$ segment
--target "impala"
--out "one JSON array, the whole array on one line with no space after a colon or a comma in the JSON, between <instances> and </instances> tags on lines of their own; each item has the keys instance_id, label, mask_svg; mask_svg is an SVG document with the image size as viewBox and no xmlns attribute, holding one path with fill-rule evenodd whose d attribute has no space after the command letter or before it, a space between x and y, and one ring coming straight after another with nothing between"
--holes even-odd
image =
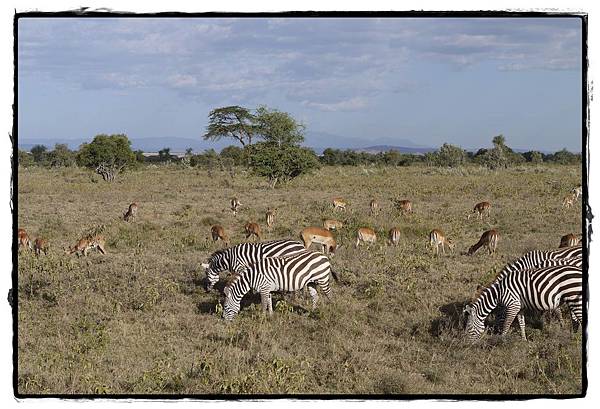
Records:
<instances>
[{"instance_id":1,"label":"impala","mask_svg":"<svg viewBox=\"0 0 600 409\"><path fill-rule=\"evenodd\" d=\"M337 246L336 241L332 233L328 230L318 227L307 227L301 231L300 235L306 249L308 249L312 243L322 244L323 253L328 254L334 255Z\"/></svg>"},{"instance_id":2,"label":"impala","mask_svg":"<svg viewBox=\"0 0 600 409\"><path fill-rule=\"evenodd\" d=\"M252 236L255 236L255 241L259 241L262 239L261 235L262 237L260 226L256 223L250 222L245 225L244 230L245 228L246 239L247 239Z\"/></svg>"},{"instance_id":3,"label":"impala","mask_svg":"<svg viewBox=\"0 0 600 409\"><path fill-rule=\"evenodd\" d=\"M377 239L376 234L374 230L370 228L359 228L357 234L357 242L356 240L355 249L359 246L361 242L368 243L375 243Z\"/></svg>"}]
</instances>

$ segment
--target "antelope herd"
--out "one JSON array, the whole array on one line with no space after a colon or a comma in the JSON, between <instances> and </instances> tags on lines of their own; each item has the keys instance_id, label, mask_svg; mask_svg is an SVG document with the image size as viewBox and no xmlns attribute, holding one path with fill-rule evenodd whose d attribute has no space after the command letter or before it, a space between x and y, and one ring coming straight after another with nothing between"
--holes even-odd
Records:
<instances>
[{"instance_id":1,"label":"antelope herd","mask_svg":"<svg viewBox=\"0 0 600 409\"><path fill-rule=\"evenodd\" d=\"M280 240L260 243L263 239L260 224L250 221L243 226L246 241L253 238L255 245L260 247L241 249L241 245L230 247L231 241L224 227L217 224L211 226L212 242L222 241L223 249L212 254L209 264L203 264L211 285L218 281L218 272L228 269L235 275L225 289L227 298L227 317L231 318L239 309L239 299L249 288L239 279L241 274L258 277L255 290L260 290L263 297L263 305L268 311L272 311L270 304L270 292L274 288L287 288L297 290L304 285L312 284L308 287L315 305L317 296L314 286L317 281L307 281L302 285L284 286L276 280L283 279L276 271L279 266L294 265L299 278L309 273L306 277L311 277L310 267L301 264L302 260L318 260L324 267L323 273L313 274L320 285L327 289L326 295L329 295L328 273L335 274L327 260L309 255L311 244L318 244L325 255L334 256L339 245L332 231L339 235L346 223L333 219L325 219L322 227L310 226L303 229L300 233L301 243L288 240ZM90 250L98 250L101 254L106 255L106 240L103 234L89 234L79 239L76 244L64 249L65 254L75 254L86 257ZM39 236L33 240L24 229L18 229L17 238L19 252L24 249L34 250L36 256L48 254L49 244L45 238ZM462 255L473 255L482 247L487 247L489 255L495 256L499 240L499 232L495 229L484 231L478 242L468 248ZM446 254L446 248L453 251L456 245L440 228L433 228L429 234L428 241L435 255ZM372 227L357 227L354 248L358 248L362 244L369 246L377 244L377 233ZM468 214L467 220L474 214L483 221L484 216L490 219L491 202L483 201L476 204ZM392 206L403 216L413 214L412 201L392 199ZM561 237L559 247L571 248L581 245L582 235L568 234ZM563 201L563 207L571 207L582 194L582 188L581 184L570 191ZM391 227L388 232L387 244L396 247L401 243L402 231L397 227ZM121 218L126 222L134 222L138 214L139 204L133 201ZM274 228L277 209L269 207L265 213L265 223L269 232ZM336 197L331 202L334 211L348 212L348 203L344 198ZM369 201L369 215L374 216L381 212L380 202L374 198ZM230 207L234 217L239 214L241 203L236 196L230 200ZM472 338L480 333L481 322L477 321L470 329ZM261 259L266 254L274 254L268 257L274 259L261 264L252 264ZM533 267L552 268L556 263L544 262ZM262 269L269 272L269 279L263 282ZM243 260L251 255L251 262L233 262L237 258ZM279 257L287 261L274 261ZM572 268L582 268L580 263ZM237 296L234 301L229 294ZM475 313L472 308L467 312ZM576 305L577 301L572 301L572 305ZM484 291L479 294L489 294Z\"/></svg>"}]
</instances>

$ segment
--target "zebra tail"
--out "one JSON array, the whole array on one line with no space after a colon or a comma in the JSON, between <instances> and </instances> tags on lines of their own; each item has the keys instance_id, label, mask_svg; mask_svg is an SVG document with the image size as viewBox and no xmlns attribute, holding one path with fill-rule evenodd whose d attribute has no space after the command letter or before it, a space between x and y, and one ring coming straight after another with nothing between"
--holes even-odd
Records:
<instances>
[{"instance_id":1,"label":"zebra tail","mask_svg":"<svg viewBox=\"0 0 600 409\"><path fill-rule=\"evenodd\" d=\"M331 273L333 277L336 282L339 282L339 278L336 272L332 269L331 268Z\"/></svg>"}]
</instances>

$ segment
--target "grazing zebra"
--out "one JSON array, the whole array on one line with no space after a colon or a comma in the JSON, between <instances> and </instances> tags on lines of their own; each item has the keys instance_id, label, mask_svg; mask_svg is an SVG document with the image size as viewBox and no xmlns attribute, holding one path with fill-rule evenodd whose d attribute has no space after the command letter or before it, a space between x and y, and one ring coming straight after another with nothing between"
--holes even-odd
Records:
<instances>
[{"instance_id":1,"label":"grazing zebra","mask_svg":"<svg viewBox=\"0 0 600 409\"><path fill-rule=\"evenodd\" d=\"M449 239L447 239L443 231L438 229L433 229L430 233L429 238L430 244L432 247L433 251L435 251L436 255L439 255L439 249L441 245L443 254L445 254L445 245L451 250L453 250L455 246L453 242Z\"/></svg>"},{"instance_id":2,"label":"grazing zebra","mask_svg":"<svg viewBox=\"0 0 600 409\"><path fill-rule=\"evenodd\" d=\"M474 207L472 212L468 215L467 219L471 219L470 218L473 213L478 213L478 218L482 220L483 218L484 213L486 213L488 218L490 217L490 213L491 205L489 202L485 201L483 202L477 203Z\"/></svg>"},{"instance_id":3,"label":"grazing zebra","mask_svg":"<svg viewBox=\"0 0 600 409\"><path fill-rule=\"evenodd\" d=\"M497 230L493 229L484 232L481 237L479 241L474 245L470 247L467 253L469 255L474 254L478 249L484 245L487 245L488 249L490 255L495 254L496 249L499 238L499 234L498 234Z\"/></svg>"},{"instance_id":4,"label":"grazing zebra","mask_svg":"<svg viewBox=\"0 0 600 409\"><path fill-rule=\"evenodd\" d=\"M466 327L466 335L468 340L472 342L480 338L485 328L484 321L495 307L501 307L501 313L498 320L501 334L505 336L516 316L519 323L522 338L526 340L525 327L525 320L522 310L526 308L541 311L556 310L561 304L566 303L570 309L575 331L582 320L582 269L571 265L562 265L529 270L526 275L519 271L514 271L497 280L488 287L482 290L473 302L465 307L465 312L468 316Z\"/></svg>"},{"instance_id":5,"label":"grazing zebra","mask_svg":"<svg viewBox=\"0 0 600 409\"><path fill-rule=\"evenodd\" d=\"M559 248L569 247L574 246L581 244L582 235L568 234L563 236L562 236L560 241Z\"/></svg>"},{"instance_id":6,"label":"grazing zebra","mask_svg":"<svg viewBox=\"0 0 600 409\"><path fill-rule=\"evenodd\" d=\"M231 320L239 312L241 299L248 291L253 290L260 293L263 310L268 311L270 315L273 313L271 292L277 291L294 292L307 287L312 299L312 308L315 308L318 300L317 284L329 299L331 293L330 282L330 272L337 281L337 277L331 268L329 260L326 256L320 253L311 251L304 251L297 254L285 257L271 258L266 258L241 270L239 274L235 274L224 290L226 297L224 304L223 315L224 320Z\"/></svg>"},{"instance_id":7,"label":"grazing zebra","mask_svg":"<svg viewBox=\"0 0 600 409\"><path fill-rule=\"evenodd\" d=\"M210 291L219 279L219 273L228 270L235 273L240 271L244 267L257 262L267 257L276 257L290 255L305 250L303 244L297 241L287 240L277 240L259 243L244 243L228 248L219 250L213 253L209 259L208 263L203 263L201 267L204 267L207 278L207 282L206 291Z\"/></svg>"},{"instance_id":8,"label":"grazing zebra","mask_svg":"<svg viewBox=\"0 0 600 409\"><path fill-rule=\"evenodd\" d=\"M552 260L567 259L575 262L582 259L582 246L580 245L557 250L547 251L534 250L527 253L523 256L505 266L500 272L497 277L497 279L501 279L510 273L517 271L529 270L530 269L539 268L542 264L548 260Z\"/></svg>"}]
</instances>

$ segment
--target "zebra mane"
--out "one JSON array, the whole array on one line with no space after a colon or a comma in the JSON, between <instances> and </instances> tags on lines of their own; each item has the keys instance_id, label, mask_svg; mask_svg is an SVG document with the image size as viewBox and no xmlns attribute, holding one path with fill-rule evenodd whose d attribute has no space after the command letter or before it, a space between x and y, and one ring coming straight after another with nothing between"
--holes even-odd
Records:
<instances>
[{"instance_id":1,"label":"zebra mane","mask_svg":"<svg viewBox=\"0 0 600 409\"><path fill-rule=\"evenodd\" d=\"M472 303L476 302L484 291L488 288L489 288L489 285L487 286L478 285L477 289L472 298L471 303Z\"/></svg>"},{"instance_id":2,"label":"zebra mane","mask_svg":"<svg viewBox=\"0 0 600 409\"><path fill-rule=\"evenodd\" d=\"M209 260L221 255L225 255L228 249L229 248L223 248L225 249L220 249L214 252L210 255Z\"/></svg>"}]
</instances>

